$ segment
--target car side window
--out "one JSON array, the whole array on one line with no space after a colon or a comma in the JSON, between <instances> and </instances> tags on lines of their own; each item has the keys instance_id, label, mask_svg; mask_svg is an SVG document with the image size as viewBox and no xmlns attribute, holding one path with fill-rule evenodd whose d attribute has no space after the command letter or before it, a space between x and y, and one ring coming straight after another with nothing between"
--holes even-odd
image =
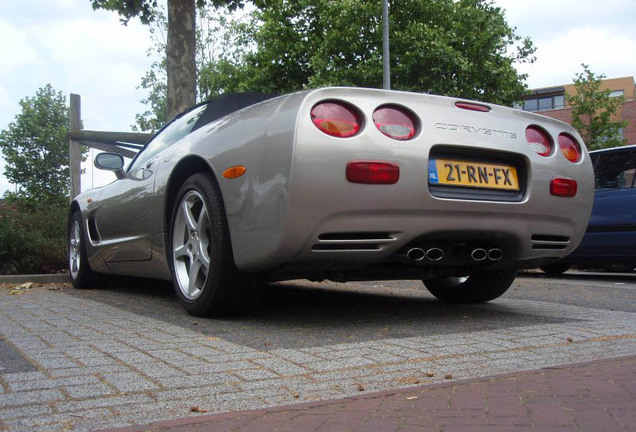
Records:
<instances>
[{"instance_id":1,"label":"car side window","mask_svg":"<svg viewBox=\"0 0 636 432\"><path fill-rule=\"evenodd\" d=\"M141 151L133 161L129 167L128 172L134 172L142 167L159 153L168 147L181 139L187 135L192 131L198 120L206 109L206 105L201 105L184 114L183 116L177 118L156 135Z\"/></svg>"},{"instance_id":2,"label":"car side window","mask_svg":"<svg viewBox=\"0 0 636 432\"><path fill-rule=\"evenodd\" d=\"M615 190L632 188L636 188L636 180L635 176L636 168L636 150L629 152L621 151L608 153L600 155L595 167L595 182L596 190Z\"/></svg>"}]
</instances>

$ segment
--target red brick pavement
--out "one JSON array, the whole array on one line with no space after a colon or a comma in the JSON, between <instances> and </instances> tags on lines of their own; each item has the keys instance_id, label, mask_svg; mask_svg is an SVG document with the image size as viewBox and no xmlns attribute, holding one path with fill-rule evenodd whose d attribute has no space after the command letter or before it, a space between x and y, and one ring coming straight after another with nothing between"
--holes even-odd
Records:
<instances>
[{"instance_id":1,"label":"red brick pavement","mask_svg":"<svg viewBox=\"0 0 636 432\"><path fill-rule=\"evenodd\" d=\"M146 426L115 429L110 432L263 432L267 431L286 432L316 431L321 432L373 431L426 432L511 432L534 431L548 432L591 431L636 431L636 356L556 367L484 378L380 392L341 399L264 409L226 413L154 423Z\"/></svg>"}]
</instances>

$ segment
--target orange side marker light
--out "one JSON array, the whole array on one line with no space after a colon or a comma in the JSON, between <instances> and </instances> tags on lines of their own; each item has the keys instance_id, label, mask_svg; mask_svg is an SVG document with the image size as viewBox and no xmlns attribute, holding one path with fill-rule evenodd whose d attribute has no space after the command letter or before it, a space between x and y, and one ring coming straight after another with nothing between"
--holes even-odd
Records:
<instances>
[{"instance_id":1,"label":"orange side marker light","mask_svg":"<svg viewBox=\"0 0 636 432\"><path fill-rule=\"evenodd\" d=\"M226 169L222 174L223 178L228 179L232 179L237 178L245 174L246 172L246 167L241 165L237 165Z\"/></svg>"}]
</instances>

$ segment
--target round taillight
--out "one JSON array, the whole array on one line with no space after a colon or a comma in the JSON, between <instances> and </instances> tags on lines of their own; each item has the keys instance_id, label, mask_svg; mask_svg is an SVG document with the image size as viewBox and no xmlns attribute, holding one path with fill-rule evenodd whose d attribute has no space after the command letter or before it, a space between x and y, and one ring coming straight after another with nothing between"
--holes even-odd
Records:
<instances>
[{"instance_id":1,"label":"round taillight","mask_svg":"<svg viewBox=\"0 0 636 432\"><path fill-rule=\"evenodd\" d=\"M558 143L562 153L570 162L575 163L580 161L582 153L581 148L577 141L571 136L567 134L563 133L558 136Z\"/></svg>"},{"instance_id":2,"label":"round taillight","mask_svg":"<svg viewBox=\"0 0 636 432\"><path fill-rule=\"evenodd\" d=\"M312 108L311 113L312 122L323 132L329 135L339 137L350 137L358 133L361 128L361 117L357 110L352 106L346 103L338 101L328 101L319 103Z\"/></svg>"},{"instance_id":3,"label":"round taillight","mask_svg":"<svg viewBox=\"0 0 636 432\"><path fill-rule=\"evenodd\" d=\"M417 133L415 116L402 107L390 106L384 106L377 108L373 114L373 122L380 132L393 139L400 140L409 140Z\"/></svg>"},{"instance_id":4,"label":"round taillight","mask_svg":"<svg viewBox=\"0 0 636 432\"><path fill-rule=\"evenodd\" d=\"M540 128L535 126L529 126L526 130L526 138L529 145L538 155L543 156L549 156L552 152L552 141L550 137L547 132Z\"/></svg>"}]
</instances>

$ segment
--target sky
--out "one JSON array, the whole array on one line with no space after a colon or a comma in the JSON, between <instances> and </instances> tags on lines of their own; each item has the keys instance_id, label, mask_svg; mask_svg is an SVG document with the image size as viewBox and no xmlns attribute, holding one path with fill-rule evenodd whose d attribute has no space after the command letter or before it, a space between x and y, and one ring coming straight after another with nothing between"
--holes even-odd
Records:
<instances>
[{"instance_id":1,"label":"sky","mask_svg":"<svg viewBox=\"0 0 636 432\"><path fill-rule=\"evenodd\" d=\"M146 109L140 102L146 95L145 91L137 88L142 77L154 60L145 54L151 45L148 27L132 19L126 27L121 24L116 13L92 9L90 0L0 0L0 110L0 130L6 129L20 111L19 100L36 95L36 91L48 83L68 97L71 92L82 96L82 118L85 130L129 131L136 114ZM494 0L495 4L505 10L506 21L522 36L529 36L537 48L535 63L517 66L520 72L528 74L527 83L530 89L571 83L576 73L582 72L581 63L588 64L593 72L612 78L636 75L636 1L629 0ZM93 172L90 161L82 166L88 170L82 179L82 190L105 184L114 179L113 173ZM13 188L2 175L4 164L0 157L0 195Z\"/></svg>"}]
</instances>

